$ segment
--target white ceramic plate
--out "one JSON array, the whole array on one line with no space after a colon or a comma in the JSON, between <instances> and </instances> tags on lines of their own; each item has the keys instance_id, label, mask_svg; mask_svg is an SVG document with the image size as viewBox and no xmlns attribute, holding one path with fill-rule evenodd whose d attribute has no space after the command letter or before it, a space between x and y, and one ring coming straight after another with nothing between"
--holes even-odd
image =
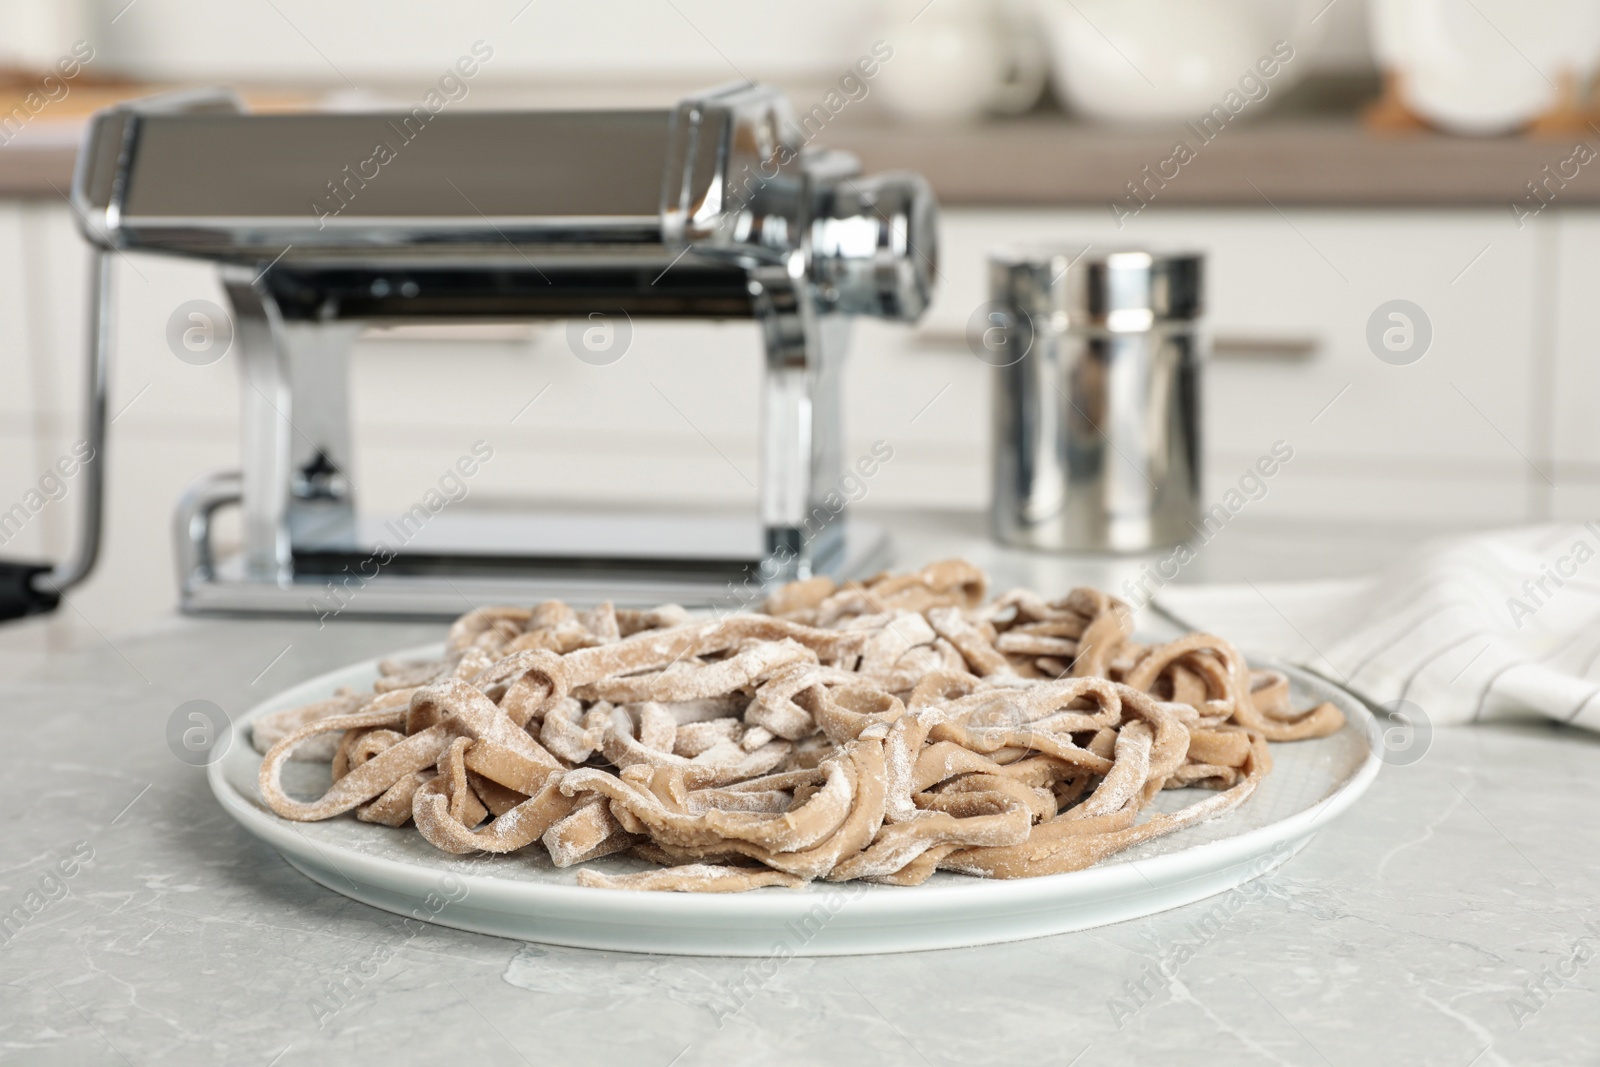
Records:
<instances>
[{"instance_id":1,"label":"white ceramic plate","mask_svg":"<svg viewBox=\"0 0 1600 1067\"><path fill-rule=\"evenodd\" d=\"M260 757L248 742L250 721L261 714L323 698L342 684L366 690L377 676L375 659L317 677L267 700L234 723L225 755L210 765L208 779L223 807L251 833L275 847L291 865L323 886L378 908L443 925L511 938L588 948L693 955L840 955L937 949L1017 940L1093 927L1152 914L1227 891L1272 869L1307 844L1314 832L1355 801L1378 772L1375 720L1359 700L1330 683L1296 668L1274 665L1289 674L1297 707L1327 699L1342 708L1349 722L1340 732L1323 740L1272 745L1275 768L1249 800L1227 816L1146 843L1087 870L1032 879L992 881L941 872L919 887L816 883L798 890L768 889L741 894L680 894L578 888L573 869L556 870L540 848L496 857L454 857L435 850L412 828L392 829L342 817L317 824L279 819L261 802L256 785ZM291 792L312 794L327 786L327 764L290 762L283 778ZM1200 790L1161 793L1154 806L1171 811L1200 797ZM609 872L644 869L640 861L611 856L592 865ZM402 658L438 656L439 645L402 653Z\"/></svg>"}]
</instances>

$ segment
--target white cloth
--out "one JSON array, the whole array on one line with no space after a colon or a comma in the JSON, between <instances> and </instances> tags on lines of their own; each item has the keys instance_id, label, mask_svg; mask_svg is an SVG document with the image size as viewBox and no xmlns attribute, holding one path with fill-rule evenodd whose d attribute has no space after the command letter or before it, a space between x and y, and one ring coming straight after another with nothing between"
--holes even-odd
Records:
<instances>
[{"instance_id":1,"label":"white cloth","mask_svg":"<svg viewBox=\"0 0 1600 1067\"><path fill-rule=\"evenodd\" d=\"M1600 521L1581 525L1527 527L1428 543L1372 578L1321 582L1165 587L1155 597L1156 606L1191 627L1224 636L1248 653L1265 654L1305 666L1346 686L1382 708L1404 700L1422 710L1433 724L1453 724L1495 719L1541 717L1600 730Z\"/></svg>"}]
</instances>

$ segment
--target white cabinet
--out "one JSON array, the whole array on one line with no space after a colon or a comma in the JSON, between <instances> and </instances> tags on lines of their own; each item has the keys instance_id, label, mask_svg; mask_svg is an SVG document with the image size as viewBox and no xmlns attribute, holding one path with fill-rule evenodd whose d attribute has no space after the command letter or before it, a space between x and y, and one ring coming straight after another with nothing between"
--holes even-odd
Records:
<instances>
[{"instance_id":1,"label":"white cabinet","mask_svg":"<svg viewBox=\"0 0 1600 1067\"><path fill-rule=\"evenodd\" d=\"M0 465L0 552L13 559L37 557L40 549L39 522L32 516L7 524L5 516L35 485L41 458L37 455L36 410L36 376L31 351L24 284L23 212L17 204L0 204L0 455L5 459Z\"/></svg>"},{"instance_id":2,"label":"white cabinet","mask_svg":"<svg viewBox=\"0 0 1600 1067\"><path fill-rule=\"evenodd\" d=\"M1564 215L1557 228L1557 285L1555 289L1553 403L1550 435L1557 484L1556 511L1560 517L1591 520L1600 515L1600 314L1600 211Z\"/></svg>"},{"instance_id":3,"label":"white cabinet","mask_svg":"<svg viewBox=\"0 0 1600 1067\"><path fill-rule=\"evenodd\" d=\"M79 437L81 367L73 356L80 340L82 250L63 228L67 210L30 201L0 201L0 444L5 456L0 482L0 551L8 559L42 560L56 555L69 536L78 499L71 479L58 486L51 470ZM69 391L71 404L62 401Z\"/></svg>"},{"instance_id":4,"label":"white cabinet","mask_svg":"<svg viewBox=\"0 0 1600 1067\"><path fill-rule=\"evenodd\" d=\"M1301 515L1360 515L1512 522L1537 515L1547 491L1539 465L1547 399L1540 369L1549 361L1539 336L1540 294L1548 289L1549 227L1518 230L1503 212L1274 211L1259 210L1145 212L1119 230L1107 211L954 211L945 213L941 254L942 289L924 333L945 340L945 345L883 344L894 370L879 379L903 380L912 394L954 379L960 386L918 422L930 450L961 438L981 459L988 425L980 402L988 377L960 340L969 316L986 298L986 251L1010 242L1058 242L1069 248L1195 247L1208 253L1209 324L1220 343L1206 380L1205 420L1209 482L1220 492L1277 439L1292 444L1296 456L1261 509ZM1407 367L1381 362L1367 343L1368 320L1380 305L1397 298L1419 305L1431 324L1432 342L1424 357ZM858 395L851 414L871 417Z\"/></svg>"},{"instance_id":5,"label":"white cabinet","mask_svg":"<svg viewBox=\"0 0 1600 1067\"><path fill-rule=\"evenodd\" d=\"M872 483L865 504L980 509L987 501L990 369L971 355L962 339L970 315L986 298L986 252L1016 242L1202 248L1209 256L1210 325L1221 343L1207 374L1205 405L1208 495L1217 497L1278 439L1296 452L1253 511L1262 515L1503 523L1600 512L1600 440L1592 430L1600 387L1600 348L1590 294L1600 287L1600 213L1550 214L1519 231L1505 211L1254 210L1145 212L1119 230L1107 211L950 209L944 213L938 302L919 328L859 322L845 374L847 456L886 439L896 451ZM574 358L561 325L539 327L527 338L467 342L364 340L357 345L352 384L360 506L381 515L405 510L476 439L492 442L497 456L472 486L474 503L519 506L561 500L690 508L754 508L760 347L751 323L638 323L627 356L601 368ZM135 256L117 260L119 326L112 380L108 526L102 567L73 603L107 634L169 610L174 602L169 520L178 492L200 474L237 465L235 356L202 368L178 360L165 345L166 322L179 303L198 297L223 302L210 267ZM0 203L0 498L8 507L79 435L85 252L65 203ZM1367 343L1368 319L1383 302L1403 298L1423 308L1433 335L1426 356L1405 367L1379 361ZM67 551L77 502L69 493L2 553L59 558Z\"/></svg>"}]
</instances>

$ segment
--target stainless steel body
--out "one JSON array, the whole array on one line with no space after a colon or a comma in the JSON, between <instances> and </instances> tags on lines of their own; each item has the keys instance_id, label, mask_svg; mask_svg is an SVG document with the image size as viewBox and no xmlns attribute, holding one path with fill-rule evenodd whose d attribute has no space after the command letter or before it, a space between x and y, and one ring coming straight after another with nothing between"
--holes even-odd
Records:
<instances>
[{"instance_id":1,"label":"stainless steel body","mask_svg":"<svg viewBox=\"0 0 1600 1067\"><path fill-rule=\"evenodd\" d=\"M1073 254L1052 249L1012 249L991 256L991 300L985 347L995 363L992 524L994 536L1006 543L1040 549L1133 552L1186 541L1199 512L1201 464L1200 392L1204 354L1201 256L1194 254L1154 254L1141 251Z\"/></svg>"},{"instance_id":2,"label":"stainless steel body","mask_svg":"<svg viewBox=\"0 0 1600 1067\"><path fill-rule=\"evenodd\" d=\"M718 601L751 584L869 565L883 555L881 537L836 517L823 503L841 472L839 371L853 314L914 321L927 307L935 268L934 202L923 180L907 173L864 178L853 156L808 147L781 94L742 84L694 97L667 111L523 112L248 115L226 94L186 94L117 108L95 116L80 156L73 197L85 234L99 249L156 252L216 262L232 307L241 378L241 471L216 474L186 493L175 524L184 606L198 610L317 610L380 545L395 555L347 597L351 612L457 613L467 583L492 600L542 594L648 600L669 589L688 601ZM636 317L752 318L760 325L764 349L759 510L739 531L709 521L703 535L664 540L646 519L619 541L617 523L532 518L514 537L493 522L451 521L425 545L386 546L353 500L346 358L351 343L366 324L577 317L594 314ZM233 504L242 508L243 550L237 560L213 558L211 513ZM106 337L111 287L101 284L91 336Z\"/></svg>"}]
</instances>

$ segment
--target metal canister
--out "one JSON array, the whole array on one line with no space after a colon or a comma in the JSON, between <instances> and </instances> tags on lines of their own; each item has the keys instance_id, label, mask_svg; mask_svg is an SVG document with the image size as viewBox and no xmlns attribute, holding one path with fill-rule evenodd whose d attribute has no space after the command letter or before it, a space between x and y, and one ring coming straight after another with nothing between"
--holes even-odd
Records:
<instances>
[{"instance_id":1,"label":"metal canister","mask_svg":"<svg viewBox=\"0 0 1600 1067\"><path fill-rule=\"evenodd\" d=\"M1191 537L1201 498L1201 380L1206 344L1202 328L1203 258L1199 253L1021 247L998 251L990 257L991 302L984 310L980 353L995 366L992 527L999 541L1037 549L1136 552L1178 543Z\"/></svg>"}]
</instances>

